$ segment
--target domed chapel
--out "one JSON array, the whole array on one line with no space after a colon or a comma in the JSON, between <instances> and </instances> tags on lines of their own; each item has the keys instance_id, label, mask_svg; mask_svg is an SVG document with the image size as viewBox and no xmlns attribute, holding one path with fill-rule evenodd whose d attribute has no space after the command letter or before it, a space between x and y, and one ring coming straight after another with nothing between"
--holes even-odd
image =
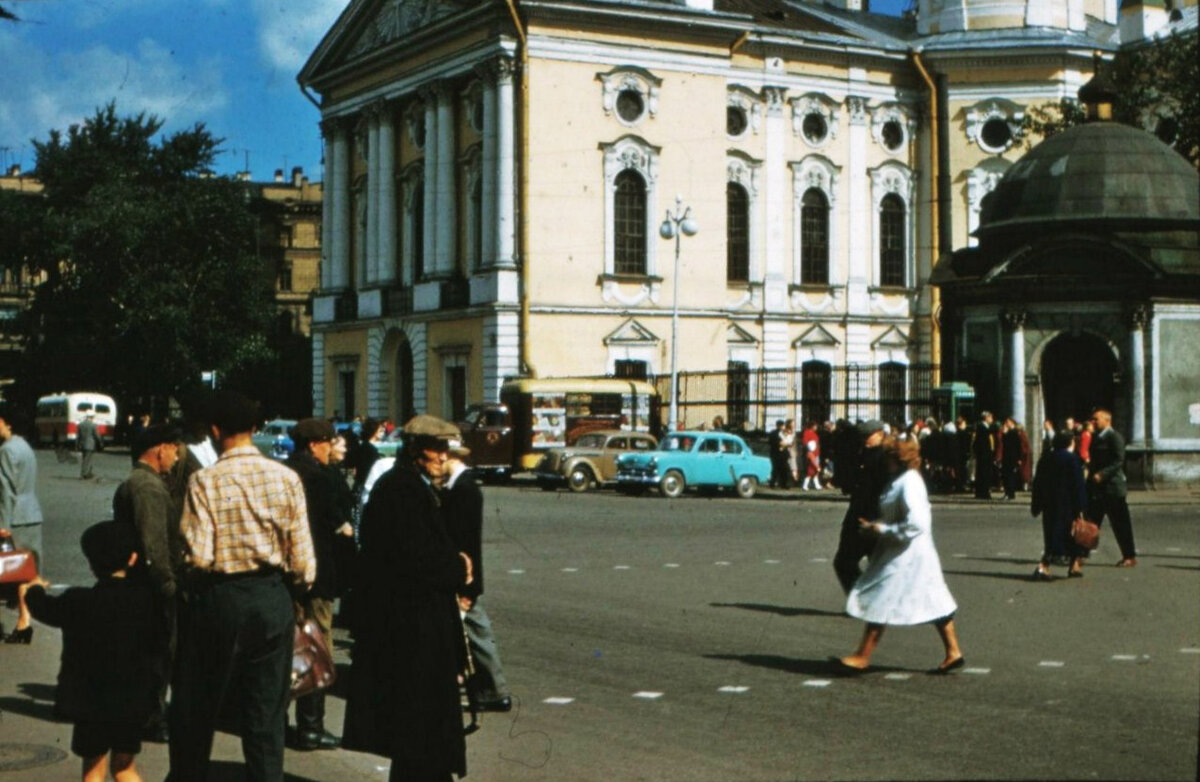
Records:
<instances>
[{"instance_id":1,"label":"domed chapel","mask_svg":"<svg viewBox=\"0 0 1200 782\"><path fill-rule=\"evenodd\" d=\"M684 426L723 417L729 425L762 428L777 419L879 418L899 424L931 413L932 387L965 379L997 414L1014 414L1030 428L1098 401L1114 405L1118 424L1155 470L1184 477L1200 444L1194 359L1173 354L1190 326L1195 250L1173 189L1189 187L1170 149L1135 129L1079 127L1030 151L1024 121L1030 110L1074 97L1104 60L1168 34L1196 35L1198 0L918 0L901 16L880 14L858 0L351 0L297 77L320 111L325 154L321 281L312 303L314 413L401 418L414 410L460 420L465 405L494 400L507 377L654 377L665 397L673 354L688 379L680 405ZM699 232L667 242L658 227L675 210L687 212ZM1130 348L1131 322L1139 324L1141 353ZM1053 268L1056 299L1040 281ZM1147 116L1146 130L1168 119Z\"/></svg>"}]
</instances>

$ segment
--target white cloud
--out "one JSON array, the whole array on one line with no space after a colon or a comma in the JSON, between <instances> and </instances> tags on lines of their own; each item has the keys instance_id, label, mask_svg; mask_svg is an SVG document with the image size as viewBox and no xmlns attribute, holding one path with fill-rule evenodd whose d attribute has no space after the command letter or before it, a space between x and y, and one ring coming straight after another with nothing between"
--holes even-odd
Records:
<instances>
[{"instance_id":1,"label":"white cloud","mask_svg":"<svg viewBox=\"0 0 1200 782\"><path fill-rule=\"evenodd\" d=\"M254 12L259 22L259 44L262 57L270 67L286 71L292 75L297 73L347 5L347 0L253 0Z\"/></svg>"},{"instance_id":2,"label":"white cloud","mask_svg":"<svg viewBox=\"0 0 1200 782\"><path fill-rule=\"evenodd\" d=\"M20 76L7 82L0 96L0 144L25 149L30 138L45 139L51 129L63 130L93 114L96 108L114 100L119 114L128 115L146 111L167 121L167 130L188 127L224 109L229 104L229 92L223 84L220 61L215 56L184 63L171 51L148 37L138 42L131 51L121 52L100 43L81 49L50 53L17 36L0 32L0 61L20 64ZM26 166L33 165L32 154L13 155Z\"/></svg>"}]
</instances>

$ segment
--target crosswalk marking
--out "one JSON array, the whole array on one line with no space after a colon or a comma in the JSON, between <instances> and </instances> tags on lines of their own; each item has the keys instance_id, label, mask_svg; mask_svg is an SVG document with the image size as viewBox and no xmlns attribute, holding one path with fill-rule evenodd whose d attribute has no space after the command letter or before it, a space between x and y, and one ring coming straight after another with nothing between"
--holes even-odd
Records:
<instances>
[{"instance_id":1,"label":"crosswalk marking","mask_svg":"<svg viewBox=\"0 0 1200 782\"><path fill-rule=\"evenodd\" d=\"M543 703L551 705L566 705L572 703L575 699L571 697L553 696L555 697L549 697L543 700Z\"/></svg>"},{"instance_id":2,"label":"crosswalk marking","mask_svg":"<svg viewBox=\"0 0 1200 782\"><path fill-rule=\"evenodd\" d=\"M664 693L651 691L640 691L633 694L633 697L646 700L653 700L660 699Z\"/></svg>"},{"instance_id":3,"label":"crosswalk marking","mask_svg":"<svg viewBox=\"0 0 1200 782\"><path fill-rule=\"evenodd\" d=\"M727 685L718 688L718 692L739 694L747 692L750 688L748 686L734 685Z\"/></svg>"},{"instance_id":4,"label":"crosswalk marking","mask_svg":"<svg viewBox=\"0 0 1200 782\"><path fill-rule=\"evenodd\" d=\"M810 679L803 682L803 686L810 687L821 688L828 687L833 681L826 679Z\"/></svg>"},{"instance_id":5,"label":"crosswalk marking","mask_svg":"<svg viewBox=\"0 0 1200 782\"><path fill-rule=\"evenodd\" d=\"M1046 660L1039 662L1039 667L1056 668L1061 668L1065 666L1065 661L1056 661Z\"/></svg>"}]
</instances>

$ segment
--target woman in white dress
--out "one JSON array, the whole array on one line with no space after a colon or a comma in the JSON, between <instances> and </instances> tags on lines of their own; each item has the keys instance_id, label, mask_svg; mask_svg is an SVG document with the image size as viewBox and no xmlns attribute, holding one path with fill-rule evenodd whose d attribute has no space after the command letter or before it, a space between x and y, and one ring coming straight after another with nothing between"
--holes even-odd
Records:
<instances>
[{"instance_id":1,"label":"woman in white dress","mask_svg":"<svg viewBox=\"0 0 1200 782\"><path fill-rule=\"evenodd\" d=\"M900 441L890 437L883 445L885 462L893 480L881 498L881 521L859 520L864 532L877 538L866 569L848 595L846 612L867 623L861 642L852 655L832 660L845 673L860 673L868 668L871 656L886 626L933 623L945 647L944 660L929 673L945 674L963 667L965 663L957 638L953 617L957 606L946 585L931 532L931 509L921 472L920 444L914 439Z\"/></svg>"}]
</instances>

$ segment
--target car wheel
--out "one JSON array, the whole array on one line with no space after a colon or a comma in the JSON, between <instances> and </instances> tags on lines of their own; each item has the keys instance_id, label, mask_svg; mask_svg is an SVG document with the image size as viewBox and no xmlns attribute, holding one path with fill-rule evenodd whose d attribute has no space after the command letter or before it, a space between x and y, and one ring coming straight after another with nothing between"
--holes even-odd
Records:
<instances>
[{"instance_id":1,"label":"car wheel","mask_svg":"<svg viewBox=\"0 0 1200 782\"><path fill-rule=\"evenodd\" d=\"M584 465L576 465L570 472L567 479L568 487L574 492L585 492L591 487L594 477L590 469Z\"/></svg>"},{"instance_id":2,"label":"car wheel","mask_svg":"<svg viewBox=\"0 0 1200 782\"><path fill-rule=\"evenodd\" d=\"M669 470L662 478L659 485L660 492L664 497L671 498L677 498L682 495L686 487L686 482L682 473L677 470Z\"/></svg>"},{"instance_id":3,"label":"car wheel","mask_svg":"<svg viewBox=\"0 0 1200 782\"><path fill-rule=\"evenodd\" d=\"M749 499L754 497L756 492L758 483L756 478L752 476L742 476L738 478L736 485L736 491L738 496L744 499Z\"/></svg>"}]
</instances>

